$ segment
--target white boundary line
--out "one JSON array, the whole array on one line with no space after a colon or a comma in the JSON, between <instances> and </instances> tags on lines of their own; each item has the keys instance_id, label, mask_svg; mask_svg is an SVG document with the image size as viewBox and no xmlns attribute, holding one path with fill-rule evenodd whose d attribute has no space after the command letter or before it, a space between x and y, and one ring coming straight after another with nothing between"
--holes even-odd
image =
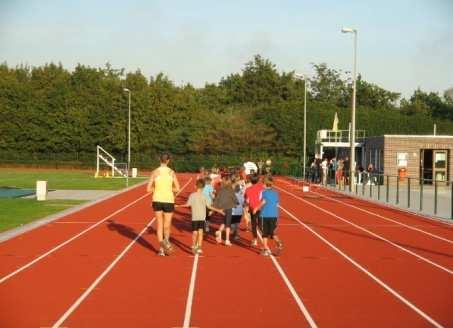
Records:
<instances>
[{"instance_id":1,"label":"white boundary line","mask_svg":"<svg viewBox=\"0 0 453 328\"><path fill-rule=\"evenodd\" d=\"M101 220L85 229L71 238L61 243L55 247L51 249L45 253L34 259L25 265L21 267L13 272L5 276L0 279L0 284L4 283L7 280L12 277L31 266L38 262L49 255L53 253L64 246L91 230L115 215L121 212L127 208L135 204L141 200L149 195L147 192L146 194L132 202L114 212Z\"/></svg>"},{"instance_id":2,"label":"white boundary line","mask_svg":"<svg viewBox=\"0 0 453 328\"><path fill-rule=\"evenodd\" d=\"M134 244L152 224L156 220L153 218L134 239L115 259L104 271L90 286L76 301L57 321L51 328L58 328L77 308L89 295L92 291L101 281L113 268L119 261L128 251ZM180 190L177 195L182 192L182 190L193 180L190 177L189 179Z\"/></svg>"},{"instance_id":3,"label":"white boundary line","mask_svg":"<svg viewBox=\"0 0 453 328\"><path fill-rule=\"evenodd\" d=\"M344 222L346 222L358 229L363 231L391 245L429 264L450 274L453 274L453 271L445 267L422 256L414 252L391 241L354 223L347 220L339 216L316 205L299 197L298 196L279 187L274 187L280 190L285 193L314 207L321 211L330 215Z\"/></svg>"},{"instance_id":4,"label":"white boundary line","mask_svg":"<svg viewBox=\"0 0 453 328\"><path fill-rule=\"evenodd\" d=\"M194 258L194 259L191 276L188 295L186 303L185 313L184 317L183 328L190 328L191 312L192 308L195 285L197 269L199 256L197 253Z\"/></svg>"},{"instance_id":5,"label":"white boundary line","mask_svg":"<svg viewBox=\"0 0 453 328\"><path fill-rule=\"evenodd\" d=\"M89 227L85 229L81 232L71 238L51 249L45 253L34 259L25 265L19 268L13 272L5 276L0 279L0 285L6 281L17 274L38 262L49 255L86 233L115 215L121 212L127 208L135 204L146 197L150 195L150 193L146 193L146 194L142 196L121 208ZM192 179L193 178L189 178L188 182L181 188L181 191L189 184Z\"/></svg>"},{"instance_id":6,"label":"white boundary line","mask_svg":"<svg viewBox=\"0 0 453 328\"><path fill-rule=\"evenodd\" d=\"M114 267L119 261L129 250L134 244L152 224L156 220L153 218L134 239L127 246L115 259L90 286L73 304L53 325L52 328L56 328L60 326L78 307L89 295L92 291L101 281Z\"/></svg>"},{"instance_id":7,"label":"white boundary line","mask_svg":"<svg viewBox=\"0 0 453 328\"><path fill-rule=\"evenodd\" d=\"M297 217L287 210L281 206L279 207L295 220L321 240L351 263L356 267L389 292L406 305L417 313L426 320L436 327L442 327L442 325L437 322L432 318L417 307L412 303L397 292L358 263L315 231L310 227L302 222Z\"/></svg>"},{"instance_id":8,"label":"white boundary line","mask_svg":"<svg viewBox=\"0 0 453 328\"><path fill-rule=\"evenodd\" d=\"M440 240L453 244L453 241L443 237L434 234L415 227L406 224L389 218L385 216L369 211L348 203L339 200L322 194L314 191L311 191L311 192L320 196L327 199L340 203L344 205L361 211L366 213L380 218L385 220L390 221L405 227L409 229L414 230Z\"/></svg>"},{"instance_id":9,"label":"white boundary line","mask_svg":"<svg viewBox=\"0 0 453 328\"><path fill-rule=\"evenodd\" d=\"M290 292L297 304L300 310L303 314L308 323L312 328L316 328L317 326L310 314L297 293L295 289L286 275L284 271L275 257L271 254L270 257L274 265L281 276ZM260 232L258 230L258 235L262 242L262 240L263 240Z\"/></svg>"},{"instance_id":10,"label":"white boundary line","mask_svg":"<svg viewBox=\"0 0 453 328\"><path fill-rule=\"evenodd\" d=\"M402 208L391 204L378 201L369 198L363 197L359 194L348 193L348 192L332 188L319 185L315 185L315 188L322 189L340 194L345 195L349 197L361 200L372 204L379 205L386 208L397 211L418 217L414 219L424 219L435 222L440 223L452 227L453 225L453 221L449 219L442 217L427 214L408 209ZM283 182L287 184L291 184L288 182L281 178L277 181Z\"/></svg>"}]
</instances>

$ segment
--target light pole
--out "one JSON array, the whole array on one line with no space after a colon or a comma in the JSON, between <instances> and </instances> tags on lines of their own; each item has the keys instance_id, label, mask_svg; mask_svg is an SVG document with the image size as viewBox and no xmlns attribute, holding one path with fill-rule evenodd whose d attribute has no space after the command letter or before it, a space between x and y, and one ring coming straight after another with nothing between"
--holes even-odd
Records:
<instances>
[{"instance_id":1,"label":"light pole","mask_svg":"<svg viewBox=\"0 0 453 328\"><path fill-rule=\"evenodd\" d=\"M296 78L300 78L304 80L304 118L303 127L304 134L303 141L303 179L307 178L306 177L306 120L307 100L307 78L305 75L299 74L295 74Z\"/></svg>"},{"instance_id":2,"label":"light pole","mask_svg":"<svg viewBox=\"0 0 453 328\"><path fill-rule=\"evenodd\" d=\"M130 162L131 155L130 150L131 130L131 91L128 89L127 88L123 88L123 91L128 93L128 152L127 171L127 176L129 176Z\"/></svg>"},{"instance_id":3,"label":"light pole","mask_svg":"<svg viewBox=\"0 0 453 328\"><path fill-rule=\"evenodd\" d=\"M341 31L343 33L353 33L354 37L353 60L353 91L352 100L351 123L350 148L350 176L349 183L351 192L353 189L354 182L355 162L355 145L356 109L356 83L357 61L357 30L353 28L349 28L343 27Z\"/></svg>"}]
</instances>

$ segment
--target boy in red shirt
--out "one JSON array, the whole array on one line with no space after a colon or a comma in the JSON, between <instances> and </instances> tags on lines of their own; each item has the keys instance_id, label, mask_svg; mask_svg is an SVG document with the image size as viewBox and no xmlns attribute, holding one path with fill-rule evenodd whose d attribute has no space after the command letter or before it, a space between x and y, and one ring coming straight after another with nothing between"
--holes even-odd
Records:
<instances>
[{"instance_id":1,"label":"boy in red shirt","mask_svg":"<svg viewBox=\"0 0 453 328\"><path fill-rule=\"evenodd\" d=\"M249 208L249 212L251 216L251 222L253 238L250 246L257 246L257 236L258 238L257 231L258 221L260 216L260 212L259 210L255 212L254 210L259 208L261 201L261 194L264 189L264 185L259 181L259 177L256 173L250 176L250 181L252 185L246 189L244 194L245 200Z\"/></svg>"}]
</instances>

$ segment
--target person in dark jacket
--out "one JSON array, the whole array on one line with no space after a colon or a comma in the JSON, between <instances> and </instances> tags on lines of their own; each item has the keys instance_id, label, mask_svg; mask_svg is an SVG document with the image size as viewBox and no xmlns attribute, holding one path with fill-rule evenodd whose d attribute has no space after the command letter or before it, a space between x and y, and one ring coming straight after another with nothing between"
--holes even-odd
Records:
<instances>
[{"instance_id":1,"label":"person in dark jacket","mask_svg":"<svg viewBox=\"0 0 453 328\"><path fill-rule=\"evenodd\" d=\"M231 246L230 237L231 226L232 216L232 210L238 203L234 190L233 190L231 178L228 176L224 176L222 179L222 185L215 198L214 203L215 207L221 209L225 213L224 217L224 221L216 232L215 234L217 243L222 243L222 233L225 229L225 246Z\"/></svg>"}]
</instances>

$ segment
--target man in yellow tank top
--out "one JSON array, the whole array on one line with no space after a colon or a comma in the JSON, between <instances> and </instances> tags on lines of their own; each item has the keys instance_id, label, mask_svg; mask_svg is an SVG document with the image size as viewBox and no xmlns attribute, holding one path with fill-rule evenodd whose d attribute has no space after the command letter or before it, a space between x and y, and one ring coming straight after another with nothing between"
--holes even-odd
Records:
<instances>
[{"instance_id":1,"label":"man in yellow tank top","mask_svg":"<svg viewBox=\"0 0 453 328\"><path fill-rule=\"evenodd\" d=\"M170 161L170 157L167 153L160 156L160 166L154 170L151 174L149 182L147 186L147 192L152 192L152 205L155 215L157 223L157 237L160 244L160 248L158 254L160 256L164 256L169 254L173 251L173 247L170 242L170 231L172 218L174 209L175 197L175 193L179 193L180 186L174 171L168 167Z\"/></svg>"}]
</instances>

